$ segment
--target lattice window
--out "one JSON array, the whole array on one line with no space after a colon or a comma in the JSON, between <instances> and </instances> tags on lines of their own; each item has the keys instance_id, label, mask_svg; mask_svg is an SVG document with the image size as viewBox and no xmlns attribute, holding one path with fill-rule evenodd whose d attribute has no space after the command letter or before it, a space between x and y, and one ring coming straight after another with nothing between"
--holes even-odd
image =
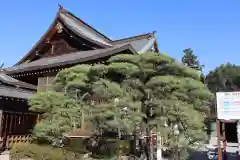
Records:
<instances>
[{"instance_id":1,"label":"lattice window","mask_svg":"<svg viewBox=\"0 0 240 160\"><path fill-rule=\"evenodd\" d=\"M55 77L53 76L48 76L47 79L47 83L46 90L48 90L52 88L52 85L54 81Z\"/></svg>"},{"instance_id":2,"label":"lattice window","mask_svg":"<svg viewBox=\"0 0 240 160\"><path fill-rule=\"evenodd\" d=\"M47 77L39 77L38 80L38 86L37 90L41 92L47 91L46 90Z\"/></svg>"},{"instance_id":3,"label":"lattice window","mask_svg":"<svg viewBox=\"0 0 240 160\"><path fill-rule=\"evenodd\" d=\"M44 92L50 89L51 89L52 85L53 82L55 77L53 76L49 76L45 77L39 77L38 80L38 91L40 92Z\"/></svg>"}]
</instances>

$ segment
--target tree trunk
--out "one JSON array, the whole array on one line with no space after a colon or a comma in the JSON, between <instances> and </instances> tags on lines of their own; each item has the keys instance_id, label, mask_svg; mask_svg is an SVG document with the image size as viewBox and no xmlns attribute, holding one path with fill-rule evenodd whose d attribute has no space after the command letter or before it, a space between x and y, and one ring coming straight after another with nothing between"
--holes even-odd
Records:
<instances>
[{"instance_id":1,"label":"tree trunk","mask_svg":"<svg viewBox=\"0 0 240 160\"><path fill-rule=\"evenodd\" d=\"M172 153L171 160L179 160L178 152L178 148L175 146L173 149L171 155Z\"/></svg>"},{"instance_id":2,"label":"tree trunk","mask_svg":"<svg viewBox=\"0 0 240 160\"><path fill-rule=\"evenodd\" d=\"M146 146L147 148L147 154L146 152L147 158L147 160L153 160L153 151L152 142L151 131L148 127L146 131L147 135L146 141L147 140Z\"/></svg>"}]
</instances>

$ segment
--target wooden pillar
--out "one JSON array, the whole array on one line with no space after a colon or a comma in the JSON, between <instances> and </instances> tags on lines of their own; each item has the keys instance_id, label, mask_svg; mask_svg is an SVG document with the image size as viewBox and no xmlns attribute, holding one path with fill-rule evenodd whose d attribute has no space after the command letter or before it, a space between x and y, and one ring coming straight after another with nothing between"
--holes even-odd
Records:
<instances>
[{"instance_id":1,"label":"wooden pillar","mask_svg":"<svg viewBox=\"0 0 240 160\"><path fill-rule=\"evenodd\" d=\"M2 126L4 126L3 130L5 130L1 133L3 133L2 138L3 136L3 142L2 147L5 149L8 145L8 141L7 143L8 139L8 137L9 133L8 135L9 124L8 123L9 117L8 113L4 115L4 117L3 121L4 125Z\"/></svg>"},{"instance_id":2,"label":"wooden pillar","mask_svg":"<svg viewBox=\"0 0 240 160\"><path fill-rule=\"evenodd\" d=\"M4 111L0 110L0 138L2 138L3 134L3 112Z\"/></svg>"},{"instance_id":3,"label":"wooden pillar","mask_svg":"<svg viewBox=\"0 0 240 160\"><path fill-rule=\"evenodd\" d=\"M85 121L84 123L85 118L84 111L82 111L81 122L81 129L84 129L86 127L84 126L85 124L84 125Z\"/></svg>"},{"instance_id":4,"label":"wooden pillar","mask_svg":"<svg viewBox=\"0 0 240 160\"><path fill-rule=\"evenodd\" d=\"M238 146L238 155L240 155L240 120L237 120L237 126L236 124L237 132Z\"/></svg>"},{"instance_id":5,"label":"wooden pillar","mask_svg":"<svg viewBox=\"0 0 240 160\"><path fill-rule=\"evenodd\" d=\"M14 114L12 114L11 116L10 114L10 118L9 116L10 120L9 129L9 133L12 133L13 131L13 120Z\"/></svg>"},{"instance_id":6,"label":"wooden pillar","mask_svg":"<svg viewBox=\"0 0 240 160\"><path fill-rule=\"evenodd\" d=\"M221 134L220 125L221 127L220 121L221 120L217 119L217 135L218 139L217 137L218 141L218 160L223 160L222 157L221 141Z\"/></svg>"},{"instance_id":7,"label":"wooden pillar","mask_svg":"<svg viewBox=\"0 0 240 160\"><path fill-rule=\"evenodd\" d=\"M24 133L25 131L24 126L25 128L26 123L25 125L25 114L23 113L22 112L20 116L23 117L21 119L21 123L20 121L21 125L21 132L19 133Z\"/></svg>"},{"instance_id":8,"label":"wooden pillar","mask_svg":"<svg viewBox=\"0 0 240 160\"><path fill-rule=\"evenodd\" d=\"M0 148L3 149L5 143L4 142L4 137L3 139L4 133L4 127L3 129L4 125L3 127L4 123L3 119L4 117L3 116L3 112L4 111L0 110Z\"/></svg>"},{"instance_id":9,"label":"wooden pillar","mask_svg":"<svg viewBox=\"0 0 240 160\"><path fill-rule=\"evenodd\" d=\"M13 126L14 131L16 131L17 126L17 122L18 118L17 115L14 115Z\"/></svg>"},{"instance_id":10,"label":"wooden pillar","mask_svg":"<svg viewBox=\"0 0 240 160\"><path fill-rule=\"evenodd\" d=\"M26 120L25 125L26 123L25 130L27 132L28 132L29 126L29 120L30 114L26 114L25 122Z\"/></svg>"}]
</instances>

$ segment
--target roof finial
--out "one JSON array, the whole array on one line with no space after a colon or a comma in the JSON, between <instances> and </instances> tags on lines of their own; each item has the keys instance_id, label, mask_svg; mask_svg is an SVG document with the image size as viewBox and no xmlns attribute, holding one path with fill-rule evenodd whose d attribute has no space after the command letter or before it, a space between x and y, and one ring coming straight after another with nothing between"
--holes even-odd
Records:
<instances>
[{"instance_id":1,"label":"roof finial","mask_svg":"<svg viewBox=\"0 0 240 160\"><path fill-rule=\"evenodd\" d=\"M65 9L61 6L63 5L58 4L59 10L63 10Z\"/></svg>"},{"instance_id":2,"label":"roof finial","mask_svg":"<svg viewBox=\"0 0 240 160\"><path fill-rule=\"evenodd\" d=\"M153 31L149 33L149 38L154 37L156 33L156 31Z\"/></svg>"},{"instance_id":3,"label":"roof finial","mask_svg":"<svg viewBox=\"0 0 240 160\"><path fill-rule=\"evenodd\" d=\"M151 31L153 32L149 33L149 38L154 37L156 33L156 31Z\"/></svg>"}]
</instances>

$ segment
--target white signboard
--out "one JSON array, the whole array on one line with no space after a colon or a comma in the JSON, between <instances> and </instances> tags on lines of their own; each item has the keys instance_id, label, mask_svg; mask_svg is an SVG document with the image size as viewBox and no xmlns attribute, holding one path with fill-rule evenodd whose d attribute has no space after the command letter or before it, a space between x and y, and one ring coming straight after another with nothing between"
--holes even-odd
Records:
<instances>
[{"instance_id":1,"label":"white signboard","mask_svg":"<svg viewBox=\"0 0 240 160\"><path fill-rule=\"evenodd\" d=\"M227 120L240 120L240 92L218 92L216 93L217 101L217 113L218 119Z\"/></svg>"}]
</instances>

